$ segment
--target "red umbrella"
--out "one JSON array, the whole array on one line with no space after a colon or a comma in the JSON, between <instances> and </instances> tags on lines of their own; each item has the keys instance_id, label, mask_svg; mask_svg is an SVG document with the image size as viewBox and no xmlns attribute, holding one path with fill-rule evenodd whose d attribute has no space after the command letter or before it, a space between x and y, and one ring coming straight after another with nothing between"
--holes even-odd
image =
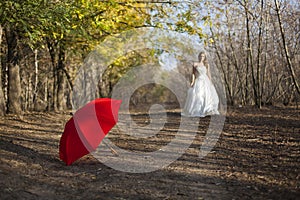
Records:
<instances>
[{"instance_id":1,"label":"red umbrella","mask_svg":"<svg viewBox=\"0 0 300 200\"><path fill-rule=\"evenodd\" d=\"M91 152L96 150L99 145L108 132L111 130L118 120L118 111L122 100L118 100L106 98L100 98L92 101L87 104L75 112L72 118L66 123L65 127L64 132L60 140L60 144L59 151L60 159L64 161L68 166L78 159Z\"/></svg>"}]
</instances>

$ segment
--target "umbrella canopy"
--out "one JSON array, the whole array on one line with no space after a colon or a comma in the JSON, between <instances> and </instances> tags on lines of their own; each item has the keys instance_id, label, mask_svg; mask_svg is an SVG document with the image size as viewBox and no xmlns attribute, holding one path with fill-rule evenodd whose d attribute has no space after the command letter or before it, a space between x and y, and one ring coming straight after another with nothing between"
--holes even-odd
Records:
<instances>
[{"instance_id":1,"label":"umbrella canopy","mask_svg":"<svg viewBox=\"0 0 300 200\"><path fill-rule=\"evenodd\" d=\"M75 112L72 118L66 123L64 131L60 140L59 154L61 159L68 165L72 164L76 160L89 153L96 150L99 145L108 132L114 127L118 120L118 111L121 104L121 100L117 100L108 98L99 98L90 102Z\"/></svg>"}]
</instances>

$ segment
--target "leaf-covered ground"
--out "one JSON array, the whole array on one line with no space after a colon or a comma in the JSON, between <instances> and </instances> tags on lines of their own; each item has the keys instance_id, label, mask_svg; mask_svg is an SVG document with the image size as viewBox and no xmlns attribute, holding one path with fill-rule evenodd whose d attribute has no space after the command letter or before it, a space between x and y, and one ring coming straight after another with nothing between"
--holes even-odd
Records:
<instances>
[{"instance_id":1,"label":"leaf-covered ground","mask_svg":"<svg viewBox=\"0 0 300 200\"><path fill-rule=\"evenodd\" d=\"M103 164L90 155L84 157L70 166L66 166L58 157L59 140L63 131L65 123L71 116L67 113L27 113L21 116L15 116L11 115L0 118L0 199L7 199L297 199L300 195L300 116L299 109L283 107L267 107L260 110L251 107L229 108L227 113L223 131L214 148L203 160L198 157L199 150L210 121L210 116L199 120L199 126L196 138L184 155L167 167L153 172L137 174L118 171ZM115 127L109 135L114 143L122 148L134 151L151 151L157 149L160 145L168 144L174 135L174 131L167 131L178 128L180 121L180 113L171 110L167 116L168 122L158 137L140 140L128 135L121 135ZM135 113L133 117L137 124L147 123L148 117L143 113Z\"/></svg>"}]
</instances>

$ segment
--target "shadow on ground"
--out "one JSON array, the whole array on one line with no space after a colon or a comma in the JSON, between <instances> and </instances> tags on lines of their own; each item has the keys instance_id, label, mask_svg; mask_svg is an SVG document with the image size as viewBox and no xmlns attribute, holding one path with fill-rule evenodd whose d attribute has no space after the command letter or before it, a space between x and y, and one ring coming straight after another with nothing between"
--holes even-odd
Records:
<instances>
[{"instance_id":1,"label":"shadow on ground","mask_svg":"<svg viewBox=\"0 0 300 200\"><path fill-rule=\"evenodd\" d=\"M279 107L275 108L268 107L261 110L257 110L253 108L229 108L222 134L212 152L203 159L198 158L199 149L210 121L209 117L204 118L199 121L198 133L193 143L184 155L167 167L154 172L139 174L126 173L114 170L101 163L90 155L84 157L70 166L66 166L58 157L58 148L60 136L63 131L65 122L71 117L65 113L27 113L23 117L13 116L8 116L0 118L0 193L1 199L297 199L300 194L299 176L300 150L300 125L299 110ZM110 135L115 144L128 150L139 151L156 149L170 141L176 132L167 130L178 127L180 120L180 113L170 112L168 116L168 122L157 138L138 140L128 135L122 135L117 131L113 129ZM132 115L142 125L147 123L147 115L142 113Z\"/></svg>"}]
</instances>

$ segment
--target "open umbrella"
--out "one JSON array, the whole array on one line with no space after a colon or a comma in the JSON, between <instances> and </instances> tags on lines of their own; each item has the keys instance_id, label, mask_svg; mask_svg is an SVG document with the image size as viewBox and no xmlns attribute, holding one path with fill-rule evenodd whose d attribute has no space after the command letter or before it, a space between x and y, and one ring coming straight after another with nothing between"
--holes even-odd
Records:
<instances>
[{"instance_id":1,"label":"open umbrella","mask_svg":"<svg viewBox=\"0 0 300 200\"><path fill-rule=\"evenodd\" d=\"M75 112L72 118L66 123L64 131L60 140L60 144L59 151L60 159L64 161L67 165L71 165L75 161L80 158L89 153L96 150L99 145L108 132L111 130L118 120L118 111L121 104L121 100L117 100L108 98L99 98L90 102Z\"/></svg>"}]
</instances>

